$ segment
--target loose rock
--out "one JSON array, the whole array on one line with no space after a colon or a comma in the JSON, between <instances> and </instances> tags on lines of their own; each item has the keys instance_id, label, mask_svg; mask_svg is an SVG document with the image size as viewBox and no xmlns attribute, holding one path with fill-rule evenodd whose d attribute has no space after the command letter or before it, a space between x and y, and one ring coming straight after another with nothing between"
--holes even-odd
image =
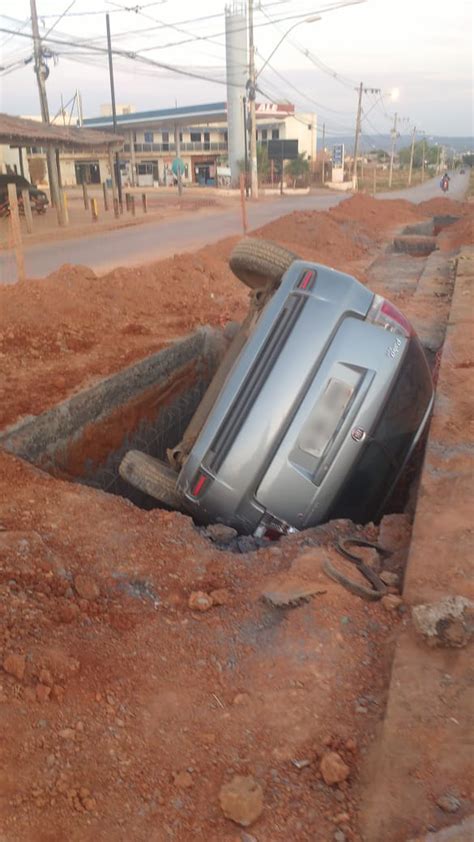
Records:
<instances>
[{"instance_id":1,"label":"loose rock","mask_svg":"<svg viewBox=\"0 0 474 842\"><path fill-rule=\"evenodd\" d=\"M213 600L210 595L200 591L191 593L188 603L190 609L196 611L205 612L211 608L213 604Z\"/></svg>"},{"instance_id":2,"label":"loose rock","mask_svg":"<svg viewBox=\"0 0 474 842\"><path fill-rule=\"evenodd\" d=\"M461 801L451 793L446 793L440 797L437 801L437 806L441 808L444 812L451 813L456 813L460 809L461 805Z\"/></svg>"},{"instance_id":3,"label":"loose rock","mask_svg":"<svg viewBox=\"0 0 474 842\"><path fill-rule=\"evenodd\" d=\"M193 786L193 780L192 776L189 772L185 771L174 773L173 778L174 784L179 788L189 788Z\"/></svg>"},{"instance_id":4,"label":"loose rock","mask_svg":"<svg viewBox=\"0 0 474 842\"><path fill-rule=\"evenodd\" d=\"M229 544L238 534L237 530L226 525L216 523L218 524L213 524L207 527L206 532L209 538L215 542L225 544Z\"/></svg>"},{"instance_id":5,"label":"loose rock","mask_svg":"<svg viewBox=\"0 0 474 842\"><path fill-rule=\"evenodd\" d=\"M26 667L26 659L25 655L15 654L8 654L3 661L3 669L9 674L21 681L23 679Z\"/></svg>"},{"instance_id":6,"label":"loose rock","mask_svg":"<svg viewBox=\"0 0 474 842\"><path fill-rule=\"evenodd\" d=\"M390 514L383 517L380 524L379 531L379 543L388 551L395 552L409 545L411 533L411 524L408 515L404 514Z\"/></svg>"},{"instance_id":7,"label":"loose rock","mask_svg":"<svg viewBox=\"0 0 474 842\"><path fill-rule=\"evenodd\" d=\"M214 605L221 606L226 605L230 602L231 596L229 591L224 588L220 588L210 592L210 596L212 600Z\"/></svg>"},{"instance_id":8,"label":"loose rock","mask_svg":"<svg viewBox=\"0 0 474 842\"><path fill-rule=\"evenodd\" d=\"M49 698L51 694L51 687L47 685L41 684L36 685L36 696L39 702L46 702Z\"/></svg>"},{"instance_id":9,"label":"loose rock","mask_svg":"<svg viewBox=\"0 0 474 842\"><path fill-rule=\"evenodd\" d=\"M227 818L244 827L249 826L256 821L263 811L263 790L260 784L251 776L242 776L236 775L230 782L222 786L219 795L219 799L222 811Z\"/></svg>"},{"instance_id":10,"label":"loose rock","mask_svg":"<svg viewBox=\"0 0 474 842\"><path fill-rule=\"evenodd\" d=\"M401 606L403 601L401 597L394 594L388 594L381 598L381 603L385 610L390 612L394 612Z\"/></svg>"},{"instance_id":11,"label":"loose rock","mask_svg":"<svg viewBox=\"0 0 474 842\"><path fill-rule=\"evenodd\" d=\"M100 588L94 579L87 575L79 574L74 579L74 586L77 593L81 598L88 600L94 600L98 598L100 594Z\"/></svg>"},{"instance_id":12,"label":"loose rock","mask_svg":"<svg viewBox=\"0 0 474 842\"><path fill-rule=\"evenodd\" d=\"M412 615L415 627L419 633L423 635L429 646L442 646L459 648L467 645L474 633L474 602L462 596L449 596L436 603L415 606L412 610Z\"/></svg>"},{"instance_id":13,"label":"loose rock","mask_svg":"<svg viewBox=\"0 0 474 842\"><path fill-rule=\"evenodd\" d=\"M388 586L395 586L395 587L399 585L399 578L398 574L385 570L380 573L380 579Z\"/></svg>"},{"instance_id":14,"label":"loose rock","mask_svg":"<svg viewBox=\"0 0 474 842\"><path fill-rule=\"evenodd\" d=\"M350 773L350 768L344 761L340 755L336 752L328 752L324 754L320 764L320 769L323 779L326 784L331 786L346 780Z\"/></svg>"}]
</instances>

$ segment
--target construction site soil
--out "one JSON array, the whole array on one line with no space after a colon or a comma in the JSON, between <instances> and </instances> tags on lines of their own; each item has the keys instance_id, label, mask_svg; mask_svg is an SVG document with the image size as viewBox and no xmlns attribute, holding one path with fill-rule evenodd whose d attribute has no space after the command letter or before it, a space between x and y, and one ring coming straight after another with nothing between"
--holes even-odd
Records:
<instances>
[{"instance_id":1,"label":"construction site soil","mask_svg":"<svg viewBox=\"0 0 474 842\"><path fill-rule=\"evenodd\" d=\"M393 552L388 565L393 598L399 589L411 531L410 514L395 515L361 529L344 520L280 539L254 552L233 553L213 542L187 516L157 509L146 512L120 497L55 478L8 454L0 453L0 718L2 769L0 773L0 838L6 842L276 842L358 842L358 808L361 785L359 772L383 718L393 648L406 616L400 600L366 603L324 576L322 560L345 567L334 548L335 540L355 534L380 541ZM0 288L2 393L0 428L46 409L90 383L152 353L201 324L222 325L245 314L249 293L228 270L227 259L235 238L195 252L134 269L117 269L99 278L86 267L65 266L47 278ZM363 281L367 268L401 225L432 217L440 202L419 205L357 196L327 213L294 213L259 230L256 235L275 240L310 258L353 273ZM465 233L465 219L443 233L443 249L455 248ZM449 203L449 212L466 217L473 207ZM233 781L233 796L220 788ZM268 595L278 592L280 605Z\"/></svg>"}]
</instances>

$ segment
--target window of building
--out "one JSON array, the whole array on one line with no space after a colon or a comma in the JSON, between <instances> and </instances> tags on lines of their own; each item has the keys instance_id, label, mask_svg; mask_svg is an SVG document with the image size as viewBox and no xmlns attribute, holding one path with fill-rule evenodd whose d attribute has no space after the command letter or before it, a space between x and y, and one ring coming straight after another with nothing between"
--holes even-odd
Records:
<instances>
[{"instance_id":1,"label":"window of building","mask_svg":"<svg viewBox=\"0 0 474 842\"><path fill-rule=\"evenodd\" d=\"M268 134L267 129L262 129L261 132L261 137L262 141L266 141L267 139Z\"/></svg>"},{"instance_id":2,"label":"window of building","mask_svg":"<svg viewBox=\"0 0 474 842\"><path fill-rule=\"evenodd\" d=\"M279 129L273 129L272 132L272 139L275 140L279 139Z\"/></svg>"},{"instance_id":3,"label":"window of building","mask_svg":"<svg viewBox=\"0 0 474 842\"><path fill-rule=\"evenodd\" d=\"M182 142L183 142L183 132L179 132L179 141Z\"/></svg>"},{"instance_id":4,"label":"window of building","mask_svg":"<svg viewBox=\"0 0 474 842\"><path fill-rule=\"evenodd\" d=\"M169 141L169 132L167 131L162 131L162 139L163 143L168 143Z\"/></svg>"},{"instance_id":5,"label":"window of building","mask_svg":"<svg viewBox=\"0 0 474 842\"><path fill-rule=\"evenodd\" d=\"M191 131L190 134L190 138L191 142L201 142L201 132L195 132Z\"/></svg>"},{"instance_id":6,"label":"window of building","mask_svg":"<svg viewBox=\"0 0 474 842\"><path fill-rule=\"evenodd\" d=\"M144 134L144 142L147 143L153 143L154 141L154 133L150 131L145 131Z\"/></svg>"}]
</instances>

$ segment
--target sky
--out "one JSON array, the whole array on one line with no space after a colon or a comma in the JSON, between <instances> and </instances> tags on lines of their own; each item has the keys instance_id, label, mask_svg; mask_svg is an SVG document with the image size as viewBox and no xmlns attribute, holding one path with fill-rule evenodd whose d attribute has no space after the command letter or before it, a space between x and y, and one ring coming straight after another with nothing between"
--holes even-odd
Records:
<instances>
[{"instance_id":1,"label":"sky","mask_svg":"<svg viewBox=\"0 0 474 842\"><path fill-rule=\"evenodd\" d=\"M271 100L293 102L298 110L316 112L320 134L324 123L327 135L348 135L354 128L357 105L356 87L362 82L366 88L380 89L380 93L366 92L363 98L362 133L375 139L389 131L397 111L399 131L404 134L413 131L449 136L473 136L473 20L470 0L373 0L332 10L330 0L255 0L255 38L257 71L286 31L297 22L260 76L261 89ZM137 2L133 7L128 0L36 0L42 37L53 27L44 43L51 52L47 90L51 116L70 100L79 88L85 117L98 116L101 104L111 102L106 54L106 12L110 13L113 48L134 53L140 61L114 55L116 101L143 110L225 100L224 0L169 0ZM32 55L30 0L2 1L0 5L0 29L15 31L0 33L0 110L12 114L39 115L39 100L32 63L23 64ZM144 62L144 58L207 77L199 81ZM311 15L321 15L319 22L305 22Z\"/></svg>"}]
</instances>

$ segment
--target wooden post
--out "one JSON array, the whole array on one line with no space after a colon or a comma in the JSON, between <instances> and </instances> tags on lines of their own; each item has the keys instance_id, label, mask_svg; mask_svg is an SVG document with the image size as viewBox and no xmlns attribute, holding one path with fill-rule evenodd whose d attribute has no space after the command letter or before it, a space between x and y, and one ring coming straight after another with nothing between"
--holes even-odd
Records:
<instances>
[{"instance_id":1,"label":"wooden post","mask_svg":"<svg viewBox=\"0 0 474 842\"><path fill-rule=\"evenodd\" d=\"M130 143L131 161L131 177L132 187L136 187L136 163L135 152L134 133L131 129L129 136Z\"/></svg>"},{"instance_id":2,"label":"wooden post","mask_svg":"<svg viewBox=\"0 0 474 842\"><path fill-rule=\"evenodd\" d=\"M28 188L21 191L26 223L27 230L28 234L33 232L33 220L29 192Z\"/></svg>"},{"instance_id":3,"label":"wooden post","mask_svg":"<svg viewBox=\"0 0 474 842\"><path fill-rule=\"evenodd\" d=\"M90 202L91 208L92 219L93 223L98 221L98 217L97 200L93 197Z\"/></svg>"},{"instance_id":4,"label":"wooden post","mask_svg":"<svg viewBox=\"0 0 474 842\"><path fill-rule=\"evenodd\" d=\"M377 171L377 167L376 164L375 164L373 172L373 194L375 197L376 191Z\"/></svg>"},{"instance_id":5,"label":"wooden post","mask_svg":"<svg viewBox=\"0 0 474 842\"><path fill-rule=\"evenodd\" d=\"M115 216L118 217L120 211L119 206L118 198L117 187L115 176L114 162L113 157L112 147L109 147L108 152L109 162L109 166L111 174L112 190L113 199L114 211ZM117 198L117 204L115 201Z\"/></svg>"},{"instance_id":6,"label":"wooden post","mask_svg":"<svg viewBox=\"0 0 474 842\"><path fill-rule=\"evenodd\" d=\"M245 180L246 176L242 172L240 175L240 188L241 208L242 218L243 232L245 236L247 232L247 213L245 197Z\"/></svg>"},{"instance_id":7,"label":"wooden post","mask_svg":"<svg viewBox=\"0 0 474 842\"><path fill-rule=\"evenodd\" d=\"M82 184L83 199L85 211L89 209L89 199L88 194L87 185L83 180Z\"/></svg>"},{"instance_id":8,"label":"wooden post","mask_svg":"<svg viewBox=\"0 0 474 842\"><path fill-rule=\"evenodd\" d=\"M105 180L102 184L103 191L104 207L105 211L108 211L109 207L108 203L108 199L107 186Z\"/></svg>"},{"instance_id":9,"label":"wooden post","mask_svg":"<svg viewBox=\"0 0 474 842\"><path fill-rule=\"evenodd\" d=\"M146 213L147 213L147 197L146 193L143 193L142 196L142 200L143 212Z\"/></svg>"},{"instance_id":10,"label":"wooden post","mask_svg":"<svg viewBox=\"0 0 474 842\"><path fill-rule=\"evenodd\" d=\"M8 194L12 235L15 253L18 280L25 280L25 273L24 258L20 223L16 185L12 184L8 184Z\"/></svg>"},{"instance_id":11,"label":"wooden post","mask_svg":"<svg viewBox=\"0 0 474 842\"><path fill-rule=\"evenodd\" d=\"M133 216L135 216L135 196L133 195L129 195L129 209L130 209Z\"/></svg>"},{"instance_id":12,"label":"wooden post","mask_svg":"<svg viewBox=\"0 0 474 842\"><path fill-rule=\"evenodd\" d=\"M66 194L61 187L59 191L60 196L61 208L63 216L64 221L64 225L69 225L68 203L68 199Z\"/></svg>"},{"instance_id":13,"label":"wooden post","mask_svg":"<svg viewBox=\"0 0 474 842\"><path fill-rule=\"evenodd\" d=\"M118 218L120 214L118 198L114 198L113 201L114 214L115 218Z\"/></svg>"},{"instance_id":14,"label":"wooden post","mask_svg":"<svg viewBox=\"0 0 474 842\"><path fill-rule=\"evenodd\" d=\"M131 197L129 192L125 193L125 203L126 211L129 211L130 209L130 199Z\"/></svg>"}]
</instances>

